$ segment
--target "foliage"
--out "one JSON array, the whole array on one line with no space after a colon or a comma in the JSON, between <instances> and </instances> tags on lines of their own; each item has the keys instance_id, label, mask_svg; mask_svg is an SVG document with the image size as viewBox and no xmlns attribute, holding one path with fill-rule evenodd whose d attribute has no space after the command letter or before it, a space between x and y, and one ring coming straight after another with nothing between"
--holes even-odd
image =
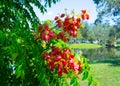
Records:
<instances>
[{"instance_id":1,"label":"foliage","mask_svg":"<svg viewBox=\"0 0 120 86\"><path fill-rule=\"evenodd\" d=\"M37 17L34 12L33 8L31 4L32 4L38 7L43 14L46 10L45 7L46 6L51 6L51 2L55 3L60 0L45 0L45 5L42 5L40 1L36 0L36 1L32 0L28 1L29 0L22 0L4 1L4 0L0 2L0 9L1 7L0 14L1 18L0 25L1 23L0 30L0 62L0 84L3 86L14 86L18 85L23 86L35 86L33 85L40 86L64 86L69 85L68 81L69 83L70 81L70 85L79 86L79 84L78 80L79 76L78 75L82 73L83 75L82 81L88 78L89 76L89 72L90 68L88 64L86 59L83 56L81 57L75 53L74 53L67 48L69 46L64 42L67 41L70 34L73 38L77 36L77 29L80 28L81 24L81 20L89 19L89 15L86 12L86 10L82 10L82 14L81 17L77 17L77 19L76 19L73 14L71 18L70 16L63 14L55 18L56 22L56 26L52 27L54 24L53 25L51 21L46 21L42 24L41 25ZM56 48L66 55L68 63L66 67L69 68L65 70L67 70L67 72L62 73L65 68L65 67L60 59L61 58L56 50ZM56 62L54 68L50 63L48 59L49 57L53 57L49 60L54 60L54 58L56 58ZM56 57L53 54L49 56L47 55L52 52L57 54L55 54ZM51 71L52 66L55 70ZM90 80L89 84L90 86L90 84L92 80ZM40 25L37 29L36 29L38 25ZM66 49L67 49L66 53L64 53ZM67 19L62 19L63 17ZM60 66L56 66L60 64L61 62Z\"/></svg>"},{"instance_id":2,"label":"foliage","mask_svg":"<svg viewBox=\"0 0 120 86\"><path fill-rule=\"evenodd\" d=\"M3 86L8 86L8 85L12 86L21 85L25 86L34 85L38 85L47 86L45 85L51 82L48 80L54 80L49 76L49 72L50 71L46 70L46 66L44 64L44 59L42 58L38 58L40 57L40 53L44 50L43 49L41 45L41 40L38 42L35 41L33 35L34 32L37 27L40 23L37 17L34 12L33 7L30 5L33 4L38 7L39 10L43 13L46 11L45 6L41 4L41 2L37 0L36 1L32 0L11 0L7 1L3 0L1 1L0 2L0 19L1 17L0 24L0 84ZM52 0L47 0L49 1L45 1L46 6L50 6L52 2ZM59 0L54 0L53 3L55 3Z\"/></svg>"},{"instance_id":3,"label":"foliage","mask_svg":"<svg viewBox=\"0 0 120 86\"><path fill-rule=\"evenodd\" d=\"M112 43L115 42L119 41L120 35L120 29L115 26L114 26L107 24L99 24L101 23L95 24L89 24L85 23L85 29L79 29L79 31L80 33L75 41L77 42L79 40L82 42L91 42L92 43L96 41L96 43L104 44L108 42L113 41Z\"/></svg>"},{"instance_id":4,"label":"foliage","mask_svg":"<svg viewBox=\"0 0 120 86\"><path fill-rule=\"evenodd\" d=\"M115 25L119 28L120 28L119 24L120 24L119 20L120 22L120 15L119 17L120 13L120 0L92 0L96 3L94 4L97 4L98 17L95 23L96 23L96 24L101 22L108 23L109 25L110 21L113 21L114 22L114 26Z\"/></svg>"},{"instance_id":5,"label":"foliage","mask_svg":"<svg viewBox=\"0 0 120 86\"><path fill-rule=\"evenodd\" d=\"M55 3L59 1L60 0L41 0L43 1L39 0L8 0L10 1L1 0L0 3L0 15L1 19L0 22L1 26L0 27L3 31L5 31L9 29L10 29L10 30L14 28L29 29L31 26L32 28L30 29L35 29L37 25L38 26L40 23L40 22L33 9L33 5L37 7L40 11L41 13L45 13L47 11L46 8L48 6L50 7L52 3ZM44 4L41 4L41 2L44 2Z\"/></svg>"},{"instance_id":6,"label":"foliage","mask_svg":"<svg viewBox=\"0 0 120 86\"><path fill-rule=\"evenodd\" d=\"M113 28L107 25L98 24L93 26L93 31L95 35L96 40L97 40L101 43L103 44L107 42L106 41L111 37L109 37L110 29Z\"/></svg>"},{"instance_id":7,"label":"foliage","mask_svg":"<svg viewBox=\"0 0 120 86\"><path fill-rule=\"evenodd\" d=\"M89 39L89 33L88 35L90 28L88 23L85 23L85 27L86 28L82 29L79 30L82 37L82 39L87 40Z\"/></svg>"},{"instance_id":8,"label":"foliage","mask_svg":"<svg viewBox=\"0 0 120 86\"><path fill-rule=\"evenodd\" d=\"M85 25L85 29L81 30L80 28L80 32L82 36L82 39L87 41L87 40L91 42L91 43L95 41L98 41L99 44L101 41L102 44L107 42L107 41L113 37L114 39L115 37L115 41L119 36L120 35L115 33L117 32L115 28L112 27L114 26L111 26L103 24L99 24L95 25L95 24L90 25L86 23Z\"/></svg>"},{"instance_id":9,"label":"foliage","mask_svg":"<svg viewBox=\"0 0 120 86\"><path fill-rule=\"evenodd\" d=\"M120 0L92 0L96 3L94 4L97 4L97 7L98 17L95 22L95 24L102 23L115 25L113 27L115 30L116 28L116 38L120 37ZM114 38L115 38L115 37L111 37Z\"/></svg>"}]
</instances>

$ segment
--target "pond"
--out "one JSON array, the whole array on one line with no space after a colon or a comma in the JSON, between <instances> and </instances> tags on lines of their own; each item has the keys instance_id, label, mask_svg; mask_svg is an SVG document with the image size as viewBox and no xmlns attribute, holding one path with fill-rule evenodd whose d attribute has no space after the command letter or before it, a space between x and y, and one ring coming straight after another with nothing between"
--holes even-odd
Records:
<instances>
[{"instance_id":1,"label":"pond","mask_svg":"<svg viewBox=\"0 0 120 86\"><path fill-rule=\"evenodd\" d=\"M116 59L120 58L120 49L116 48L107 48L103 47L105 48L102 47L101 48L91 49L75 49L74 48L75 52L79 53L82 52L85 57L89 59L90 62L96 61L100 61L112 59Z\"/></svg>"}]
</instances>

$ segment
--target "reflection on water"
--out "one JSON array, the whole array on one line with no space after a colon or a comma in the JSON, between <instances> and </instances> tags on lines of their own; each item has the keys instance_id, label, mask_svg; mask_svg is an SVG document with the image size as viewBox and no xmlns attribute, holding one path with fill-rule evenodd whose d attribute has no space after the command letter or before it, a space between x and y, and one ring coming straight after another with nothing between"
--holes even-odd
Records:
<instances>
[{"instance_id":1,"label":"reflection on water","mask_svg":"<svg viewBox=\"0 0 120 86\"><path fill-rule=\"evenodd\" d=\"M74 48L75 52L79 53L82 52L84 56L88 58L90 60L88 61L99 60L105 60L109 59L120 58L120 50L119 50L115 48L98 48L96 49L75 49Z\"/></svg>"}]
</instances>

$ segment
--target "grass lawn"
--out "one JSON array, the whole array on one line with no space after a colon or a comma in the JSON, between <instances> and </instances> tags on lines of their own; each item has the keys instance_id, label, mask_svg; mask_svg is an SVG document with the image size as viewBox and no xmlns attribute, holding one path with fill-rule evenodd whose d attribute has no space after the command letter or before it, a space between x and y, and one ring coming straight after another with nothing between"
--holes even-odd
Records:
<instances>
[{"instance_id":1,"label":"grass lawn","mask_svg":"<svg viewBox=\"0 0 120 86\"><path fill-rule=\"evenodd\" d=\"M120 58L114 58L116 59L111 59L102 61L98 61L90 63L91 69L90 73L92 74L95 79L99 82L100 86L120 86ZM87 81L80 81L81 85L82 86L87 86Z\"/></svg>"},{"instance_id":2,"label":"grass lawn","mask_svg":"<svg viewBox=\"0 0 120 86\"><path fill-rule=\"evenodd\" d=\"M91 72L96 80L98 80L98 81L100 84L100 86L120 86L120 66L111 66L110 64L106 63L99 63L101 64L97 63L99 64L94 64L90 65L92 66L92 72Z\"/></svg>"},{"instance_id":3,"label":"grass lawn","mask_svg":"<svg viewBox=\"0 0 120 86\"><path fill-rule=\"evenodd\" d=\"M120 44L117 44L116 47L120 47Z\"/></svg>"},{"instance_id":4,"label":"grass lawn","mask_svg":"<svg viewBox=\"0 0 120 86\"><path fill-rule=\"evenodd\" d=\"M70 48L74 48L85 49L97 48L102 47L100 45L96 44L91 44L82 43L78 44L70 44Z\"/></svg>"}]
</instances>

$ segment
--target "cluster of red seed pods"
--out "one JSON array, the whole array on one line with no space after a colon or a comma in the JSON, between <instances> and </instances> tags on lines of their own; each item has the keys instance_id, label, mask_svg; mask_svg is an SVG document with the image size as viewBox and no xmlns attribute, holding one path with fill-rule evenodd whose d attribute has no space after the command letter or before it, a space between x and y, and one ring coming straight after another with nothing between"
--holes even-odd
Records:
<instances>
[{"instance_id":1,"label":"cluster of red seed pods","mask_svg":"<svg viewBox=\"0 0 120 86\"><path fill-rule=\"evenodd\" d=\"M70 50L71 49L65 48L61 50L59 47L52 46L51 49L52 51L48 53L44 53L45 58L47 62L47 64L51 71L54 71L56 68L59 76L62 76L63 72L65 74L68 74L68 71L76 71L77 72L82 70L81 62L79 62L75 63L74 59L75 57Z\"/></svg>"},{"instance_id":2,"label":"cluster of red seed pods","mask_svg":"<svg viewBox=\"0 0 120 86\"><path fill-rule=\"evenodd\" d=\"M50 28L48 24L44 24L38 27L38 29L40 32L40 38L45 41L48 41L56 38L59 39L63 40L65 43L68 39L68 35L74 37L74 38L77 37L78 30L81 26L81 21L83 20L87 20L89 19L89 15L87 14L86 10L82 10L81 13L82 13L81 16L77 16L77 17L73 15L73 16L70 17L65 14L61 14L60 16L56 16L54 19L56 23L56 26L61 29L62 29L57 35L54 31L53 32ZM67 48L60 48L55 46L51 46L51 52L46 52L42 55L45 57L46 61L46 62L51 71L57 70L59 76L62 76L64 74L68 74L69 70L70 71L78 72L82 70L82 66L80 61L75 62L74 59L75 58L74 54L72 54L71 50ZM36 35L34 36L38 38Z\"/></svg>"}]
</instances>

